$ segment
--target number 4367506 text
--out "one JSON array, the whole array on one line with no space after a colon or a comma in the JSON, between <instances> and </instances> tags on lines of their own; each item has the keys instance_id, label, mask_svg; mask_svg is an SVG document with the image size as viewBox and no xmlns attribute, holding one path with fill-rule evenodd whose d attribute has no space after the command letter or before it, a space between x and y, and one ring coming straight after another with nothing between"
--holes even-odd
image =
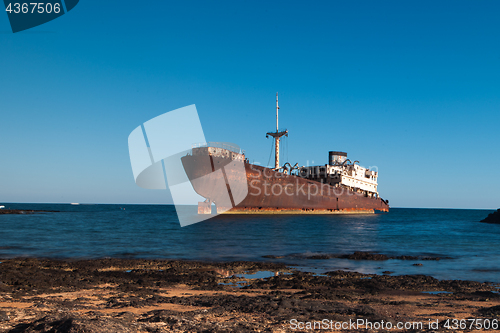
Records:
<instances>
[{"instance_id":1,"label":"number 4367506 text","mask_svg":"<svg viewBox=\"0 0 500 333\"><path fill-rule=\"evenodd\" d=\"M56 4L48 3L9 3L6 9L7 12L17 14L22 13L26 14L27 13L37 13L41 14L46 13L50 14L51 13L60 13L61 9L60 3L54 3Z\"/></svg>"}]
</instances>

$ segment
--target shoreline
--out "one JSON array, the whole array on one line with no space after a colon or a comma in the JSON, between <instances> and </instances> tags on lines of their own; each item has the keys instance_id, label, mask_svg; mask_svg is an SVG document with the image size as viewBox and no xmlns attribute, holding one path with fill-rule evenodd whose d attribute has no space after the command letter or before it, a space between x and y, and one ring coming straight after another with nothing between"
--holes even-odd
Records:
<instances>
[{"instance_id":1,"label":"shoreline","mask_svg":"<svg viewBox=\"0 0 500 333\"><path fill-rule=\"evenodd\" d=\"M206 330L212 332L283 332L294 331L292 320L303 323L325 320L337 323L361 319L373 322L421 322L424 326L417 331L436 330L429 326L430 320L445 324L446 320L471 318L498 319L500 314L500 295L498 285L471 281L451 280L439 280L423 275L404 275L400 276L365 274L338 270L319 274L298 271L284 264L264 262L210 262L178 260L115 259L64 260L19 258L0 260L0 332L38 332L36 327L63 332L159 332L184 331L194 332ZM440 331L447 330L440 325Z\"/></svg>"},{"instance_id":2,"label":"shoreline","mask_svg":"<svg viewBox=\"0 0 500 333\"><path fill-rule=\"evenodd\" d=\"M49 213L58 212L60 211L44 210L29 210L11 209L0 209L0 215L19 214L28 214L45 213Z\"/></svg>"},{"instance_id":3,"label":"shoreline","mask_svg":"<svg viewBox=\"0 0 500 333\"><path fill-rule=\"evenodd\" d=\"M0 261L28 259L69 262L80 261L118 260L149 261L153 260L168 261L177 261L224 264L235 262L250 262L274 265L284 265L290 269L317 274L323 274L329 271L339 270L370 275L387 275L391 276L424 275L440 280L464 280L482 283L500 284L500 280L495 273L499 269L490 266L476 267L470 271L464 270L451 274L449 269L458 265L457 258L449 256L425 253L419 254L395 254L366 251L342 252L338 253L318 252L295 253L279 255L262 255L258 257L246 258L214 258L209 256L194 258L158 256L130 253L124 253L112 256L43 255L16 254L15 247L5 246L0 246ZM14 249L13 253L8 252Z\"/></svg>"}]
</instances>

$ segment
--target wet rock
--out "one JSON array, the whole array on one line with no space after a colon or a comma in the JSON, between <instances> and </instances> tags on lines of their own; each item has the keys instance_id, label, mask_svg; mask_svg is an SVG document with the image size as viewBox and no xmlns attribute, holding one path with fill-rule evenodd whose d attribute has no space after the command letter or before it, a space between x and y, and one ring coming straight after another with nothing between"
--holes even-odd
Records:
<instances>
[{"instance_id":1,"label":"wet rock","mask_svg":"<svg viewBox=\"0 0 500 333\"><path fill-rule=\"evenodd\" d=\"M50 315L26 324L18 324L11 332L35 333L42 332L67 333L86 333L90 332L111 333L121 332L126 333L133 333L137 332L136 328L125 324L118 320L111 318L88 318L72 317L57 315Z\"/></svg>"},{"instance_id":2,"label":"wet rock","mask_svg":"<svg viewBox=\"0 0 500 333\"><path fill-rule=\"evenodd\" d=\"M343 258L353 260L374 260L379 261L384 260L388 260L389 258L388 256L381 254L375 254L368 252L363 252L357 251L353 253L354 254L340 256L339 258Z\"/></svg>"},{"instance_id":3,"label":"wet rock","mask_svg":"<svg viewBox=\"0 0 500 333\"><path fill-rule=\"evenodd\" d=\"M9 321L10 319L10 318L7 313L8 312L2 311L0 311L0 322L5 321Z\"/></svg>"},{"instance_id":4,"label":"wet rock","mask_svg":"<svg viewBox=\"0 0 500 333\"><path fill-rule=\"evenodd\" d=\"M316 255L308 256L307 259L329 259L334 258L336 257L331 255L325 254L320 254Z\"/></svg>"},{"instance_id":5,"label":"wet rock","mask_svg":"<svg viewBox=\"0 0 500 333\"><path fill-rule=\"evenodd\" d=\"M391 259L402 260L439 260L444 258L429 256L413 256L409 255L393 256L377 253L360 251L357 251L351 254L330 254L326 253L312 254L297 254L289 255L290 257L317 260L337 259L360 260L383 261ZM280 259L285 258L288 256L280 255L281 256L273 255L266 255L262 258L271 259ZM452 259L447 257L446 259Z\"/></svg>"},{"instance_id":6,"label":"wet rock","mask_svg":"<svg viewBox=\"0 0 500 333\"><path fill-rule=\"evenodd\" d=\"M356 251L352 254L347 255L333 256L333 257L345 259L356 260L365 260L382 261L391 259L400 260L440 260L440 257L433 257L427 256L423 257L406 255L398 256L390 256L382 254L367 252Z\"/></svg>"},{"instance_id":7,"label":"wet rock","mask_svg":"<svg viewBox=\"0 0 500 333\"><path fill-rule=\"evenodd\" d=\"M498 306L486 307L484 307L478 310L478 313L483 316L489 316L487 317L495 316L495 317L500 315L500 305L496 305Z\"/></svg>"}]
</instances>

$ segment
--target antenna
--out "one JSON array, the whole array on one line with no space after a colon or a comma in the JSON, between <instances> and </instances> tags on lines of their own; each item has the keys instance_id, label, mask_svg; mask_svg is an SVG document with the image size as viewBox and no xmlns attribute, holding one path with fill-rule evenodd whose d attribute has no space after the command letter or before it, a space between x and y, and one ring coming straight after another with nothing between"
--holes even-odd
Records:
<instances>
[{"instance_id":1,"label":"antenna","mask_svg":"<svg viewBox=\"0 0 500 333\"><path fill-rule=\"evenodd\" d=\"M279 108L278 103L278 91L276 94L276 132L278 132L278 112Z\"/></svg>"}]
</instances>

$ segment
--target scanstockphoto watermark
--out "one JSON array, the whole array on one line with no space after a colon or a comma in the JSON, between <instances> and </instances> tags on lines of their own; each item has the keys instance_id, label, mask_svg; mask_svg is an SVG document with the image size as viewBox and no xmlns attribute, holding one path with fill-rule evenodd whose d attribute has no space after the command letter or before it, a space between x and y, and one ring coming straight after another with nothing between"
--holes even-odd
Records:
<instances>
[{"instance_id":1,"label":"scanstockphoto watermark","mask_svg":"<svg viewBox=\"0 0 500 333\"><path fill-rule=\"evenodd\" d=\"M289 328L293 330L298 330L302 331L306 330L335 330L339 331L344 330L362 330L360 331L384 330L388 331L393 330L399 331L404 330L420 331L424 329L437 330L441 328L449 330L498 330L500 327L500 323L498 319L480 318L476 318L458 319L454 318L452 319L429 319L425 321L404 321L396 322L380 320L381 321L372 321L365 319L358 319L346 321L336 321L325 319L318 321L300 321L296 319L291 319L289 323Z\"/></svg>"},{"instance_id":2,"label":"scanstockphoto watermark","mask_svg":"<svg viewBox=\"0 0 500 333\"><path fill-rule=\"evenodd\" d=\"M416 321L416 322L393 322L381 320L382 321L372 321L365 319L358 319L346 321L336 321L328 319L324 319L320 321L300 321L296 319L291 319L289 323L289 329L299 331L308 330L385 330L423 330L424 326L437 329L439 326L439 322L430 320L427 322Z\"/></svg>"},{"instance_id":3,"label":"scanstockphoto watermark","mask_svg":"<svg viewBox=\"0 0 500 333\"><path fill-rule=\"evenodd\" d=\"M185 226L203 221L234 207L244 200L248 193L248 187L245 167L243 159L231 159L230 156L243 156L237 144L219 143L214 144L224 148L212 148L208 143L201 146L195 143L207 143L195 105L191 105L164 113L143 123L135 128L128 137L129 154L134 180L139 187L152 190L169 190L181 226ZM211 202L206 203L206 198L211 198L218 206L216 215L199 214L199 203L206 204L210 208ZM223 155L225 163L214 163L213 158L218 154Z\"/></svg>"},{"instance_id":4,"label":"scanstockphoto watermark","mask_svg":"<svg viewBox=\"0 0 500 333\"><path fill-rule=\"evenodd\" d=\"M249 181L249 195L256 196L284 196L282 195L291 196L301 196L305 197L309 200L314 197L319 196L340 196L344 195L351 196L365 196L364 193L349 190L341 186L336 187L325 183L301 183L299 179L295 179L293 183L284 184L268 182L267 180L262 181L254 179Z\"/></svg>"}]
</instances>

